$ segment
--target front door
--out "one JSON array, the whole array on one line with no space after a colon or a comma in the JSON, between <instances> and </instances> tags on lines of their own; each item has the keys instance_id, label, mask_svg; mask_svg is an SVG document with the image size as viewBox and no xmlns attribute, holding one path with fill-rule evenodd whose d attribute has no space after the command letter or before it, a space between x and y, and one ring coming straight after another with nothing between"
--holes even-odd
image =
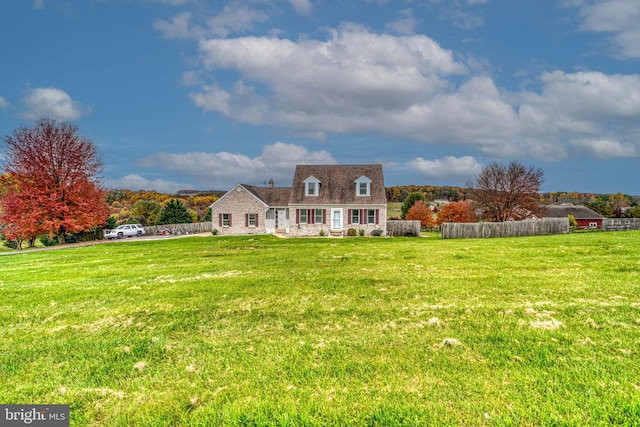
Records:
<instances>
[{"instance_id":1,"label":"front door","mask_svg":"<svg viewBox=\"0 0 640 427\"><path fill-rule=\"evenodd\" d=\"M331 226L332 230L342 230L342 216L343 210L341 209L331 209Z\"/></svg>"},{"instance_id":2,"label":"front door","mask_svg":"<svg viewBox=\"0 0 640 427\"><path fill-rule=\"evenodd\" d=\"M275 212L276 224L276 228L279 229L283 229L287 228L286 219L286 209L276 209Z\"/></svg>"}]
</instances>

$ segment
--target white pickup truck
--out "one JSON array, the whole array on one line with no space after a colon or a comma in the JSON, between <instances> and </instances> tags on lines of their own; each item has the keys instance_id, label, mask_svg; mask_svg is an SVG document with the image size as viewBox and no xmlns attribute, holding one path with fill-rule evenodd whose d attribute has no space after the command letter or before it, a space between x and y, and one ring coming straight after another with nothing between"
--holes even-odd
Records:
<instances>
[{"instance_id":1,"label":"white pickup truck","mask_svg":"<svg viewBox=\"0 0 640 427\"><path fill-rule=\"evenodd\" d=\"M145 232L144 227L140 224L123 224L111 230L105 230L104 237L108 239L120 238L125 237L131 237L135 236L138 237L142 236Z\"/></svg>"}]
</instances>

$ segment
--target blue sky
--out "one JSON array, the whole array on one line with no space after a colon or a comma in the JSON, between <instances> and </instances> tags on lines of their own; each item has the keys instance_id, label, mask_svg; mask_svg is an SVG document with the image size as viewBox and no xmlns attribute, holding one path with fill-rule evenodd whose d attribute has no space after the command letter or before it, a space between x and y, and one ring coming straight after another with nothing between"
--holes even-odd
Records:
<instances>
[{"instance_id":1,"label":"blue sky","mask_svg":"<svg viewBox=\"0 0 640 427\"><path fill-rule=\"evenodd\" d=\"M290 186L295 164L383 163L386 185L463 185L486 164L516 160L545 170L544 191L640 194L640 1L636 0L231 0L5 0L0 3L0 135L5 135L44 116L77 124L81 134L95 142L105 164L103 180L107 188L150 189L171 193L180 189L225 190L239 182L258 185L273 178L278 186Z\"/></svg>"}]
</instances>

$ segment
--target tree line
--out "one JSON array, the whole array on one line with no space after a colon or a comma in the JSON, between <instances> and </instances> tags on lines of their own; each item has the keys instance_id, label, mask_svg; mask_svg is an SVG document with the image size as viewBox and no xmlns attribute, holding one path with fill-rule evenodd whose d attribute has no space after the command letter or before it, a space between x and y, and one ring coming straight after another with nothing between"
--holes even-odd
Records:
<instances>
[{"instance_id":1,"label":"tree line","mask_svg":"<svg viewBox=\"0 0 640 427\"><path fill-rule=\"evenodd\" d=\"M147 226L182 223L201 222L211 220L209 206L219 198L222 192L214 191L171 194L145 190L137 191L123 190L111 190L106 193L105 199L108 205L110 226L134 222Z\"/></svg>"}]
</instances>

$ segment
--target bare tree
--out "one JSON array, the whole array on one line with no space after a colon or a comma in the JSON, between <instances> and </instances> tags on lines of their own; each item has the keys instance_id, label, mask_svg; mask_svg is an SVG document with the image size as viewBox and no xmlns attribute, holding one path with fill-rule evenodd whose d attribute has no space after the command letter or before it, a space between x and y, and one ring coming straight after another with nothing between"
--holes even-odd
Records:
<instances>
[{"instance_id":1,"label":"bare tree","mask_svg":"<svg viewBox=\"0 0 640 427\"><path fill-rule=\"evenodd\" d=\"M477 177L468 184L471 196L480 209L480 217L486 220L500 222L512 220L522 220L534 217L542 212L540 189L545 177L542 169L531 166L527 167L520 162L514 161L506 165L494 162L483 168Z\"/></svg>"}]
</instances>

